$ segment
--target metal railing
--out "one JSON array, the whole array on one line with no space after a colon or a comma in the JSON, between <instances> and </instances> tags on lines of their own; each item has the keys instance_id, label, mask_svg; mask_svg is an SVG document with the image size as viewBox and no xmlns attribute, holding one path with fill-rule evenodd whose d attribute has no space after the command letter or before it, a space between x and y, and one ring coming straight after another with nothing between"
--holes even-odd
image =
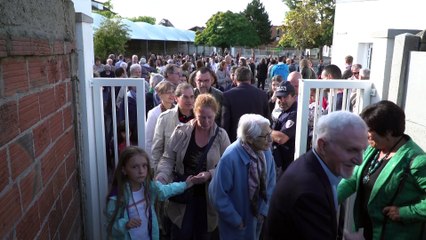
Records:
<instances>
[{"instance_id":1,"label":"metal railing","mask_svg":"<svg viewBox=\"0 0 426 240\"><path fill-rule=\"evenodd\" d=\"M371 102L371 97L374 92L371 81L367 80L313 80L301 79L299 82L299 87L298 106L296 126L295 151L295 159L307 151L309 125L314 129L319 117L322 115L339 109L338 103L341 96L341 109L358 113ZM327 106L325 109L323 105L323 99L327 99ZM352 106L351 101L356 103L353 110ZM314 95L310 93L314 91Z\"/></svg>"},{"instance_id":2,"label":"metal railing","mask_svg":"<svg viewBox=\"0 0 426 240\"><path fill-rule=\"evenodd\" d=\"M338 101L338 94L340 94L341 99L341 110L351 111L358 113L366 106L370 104L371 98L375 94L375 90L371 81L363 80L301 80L299 83L299 88L298 107L296 128L295 149L295 159L307 151L308 137L308 122L311 121L311 128L314 129L319 117L330 112L337 111L340 107L337 103ZM353 209L355 198L355 193L346 200L344 230L350 230L353 225ZM325 97L327 100L327 107L324 106L323 101ZM316 94L310 94L313 90ZM311 103L311 95L313 99Z\"/></svg>"},{"instance_id":3,"label":"metal railing","mask_svg":"<svg viewBox=\"0 0 426 240\"><path fill-rule=\"evenodd\" d=\"M104 88L110 88L109 96L111 100L111 115L112 127L111 129L113 142L114 166L118 163L118 131L117 133L118 120L116 103L117 101L115 87L125 88L123 101L124 103L124 115L126 138L126 145L130 146L129 109L127 93L129 88L134 88L136 91L136 100L137 126L138 146L144 149L145 145L145 78L93 78L91 82L93 98L93 108L95 135L95 140L97 155L97 159L90 159L90 161L96 161L97 171L97 182L99 186L98 193L88 193L91 194L98 194L98 199L102 199L99 203L100 212L99 220L106 227L106 219L104 213L106 205L105 201L108 191L109 183L107 163L107 145L105 131L106 126L105 121L105 101L103 92ZM103 231L103 239L106 239L106 231Z\"/></svg>"}]
</instances>

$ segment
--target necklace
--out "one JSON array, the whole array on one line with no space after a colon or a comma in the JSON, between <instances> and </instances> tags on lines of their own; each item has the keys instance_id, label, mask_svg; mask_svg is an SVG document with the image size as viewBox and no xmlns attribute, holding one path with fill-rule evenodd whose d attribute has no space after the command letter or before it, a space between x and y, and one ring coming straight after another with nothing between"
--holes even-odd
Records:
<instances>
[{"instance_id":1,"label":"necklace","mask_svg":"<svg viewBox=\"0 0 426 240\"><path fill-rule=\"evenodd\" d=\"M138 216L138 218L142 220L140 215L138 207L133 195L134 194L132 188L129 186L132 199L134 206L134 207L136 210L136 212ZM140 190L137 190L139 191L141 190L143 186L142 185Z\"/></svg>"},{"instance_id":2,"label":"necklace","mask_svg":"<svg viewBox=\"0 0 426 240\"><path fill-rule=\"evenodd\" d=\"M373 159L368 169L367 173L364 177L363 179L363 183L366 184L370 181L370 176L376 172L381 165L384 160L388 160L388 158L390 154L399 143L400 143L404 136L402 136L392 147L388 153L386 153L384 157L383 157L379 160L380 153L381 151L379 150Z\"/></svg>"}]
</instances>

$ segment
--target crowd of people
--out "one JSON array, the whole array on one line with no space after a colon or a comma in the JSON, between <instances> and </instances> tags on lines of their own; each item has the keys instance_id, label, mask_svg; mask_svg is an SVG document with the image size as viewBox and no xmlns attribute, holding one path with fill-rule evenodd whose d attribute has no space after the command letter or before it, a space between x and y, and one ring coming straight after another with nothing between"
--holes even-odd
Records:
<instances>
[{"instance_id":1,"label":"crowd of people","mask_svg":"<svg viewBox=\"0 0 426 240\"><path fill-rule=\"evenodd\" d=\"M104 103L117 107L118 121L122 120L123 98L129 98L129 119L131 134L137 130L135 104L146 104L145 149L120 143L120 158L117 166L109 164L114 173L107 202L108 235L114 239L343 239L422 239L426 220L426 156L423 150L405 133L405 117L402 108L389 101L381 101L364 108L360 115L350 111L327 111L327 95L319 102L312 100L311 105L319 104L325 111L314 128L310 125L311 144L307 153L294 160L297 109L300 79L369 79L369 70L347 58L347 68L342 72L336 65L320 62L315 71L309 59L296 60L285 56L261 58L213 54L208 57L184 55L163 56L152 54L148 59L134 55L129 62L121 55L116 59L114 55L110 55L103 66L97 58L93 75L103 77L125 77L144 78L146 82L145 103L136 99L133 88L116 90L118 103L110 103L111 88L104 88ZM339 216L339 204L354 193L358 196L354 209L356 231L343 233ZM120 121L118 137L123 139L123 127ZM131 145L137 145L138 139L132 134ZM110 147L108 153L111 157L114 148Z\"/></svg>"}]
</instances>

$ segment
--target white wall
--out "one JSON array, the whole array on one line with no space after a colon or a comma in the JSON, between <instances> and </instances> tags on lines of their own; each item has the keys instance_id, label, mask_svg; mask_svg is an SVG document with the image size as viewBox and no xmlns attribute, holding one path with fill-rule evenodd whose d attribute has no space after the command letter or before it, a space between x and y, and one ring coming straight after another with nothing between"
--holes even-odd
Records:
<instances>
[{"instance_id":1,"label":"white wall","mask_svg":"<svg viewBox=\"0 0 426 240\"><path fill-rule=\"evenodd\" d=\"M405 106L404 110L406 115L406 133L410 135L416 143L420 145L426 151L426 108L424 107L426 83L425 79L426 73L426 69L423 64L426 63L426 52L411 52L410 61L409 72L407 84L407 92L405 102Z\"/></svg>"},{"instance_id":2,"label":"white wall","mask_svg":"<svg viewBox=\"0 0 426 240\"><path fill-rule=\"evenodd\" d=\"M371 78L377 90L377 94L372 102L387 98L387 91L393 50L394 38L399 32L394 29L425 29L425 24L418 18L423 15L423 8L418 6L424 5L423 0L407 0L402 2L398 0L336 0L336 7L334 31L332 50L333 52L331 63L338 65L343 71L345 66L344 57L351 54L354 58L354 63L362 63L366 62L366 54L361 50L365 44L373 44L370 79Z\"/></svg>"}]
</instances>

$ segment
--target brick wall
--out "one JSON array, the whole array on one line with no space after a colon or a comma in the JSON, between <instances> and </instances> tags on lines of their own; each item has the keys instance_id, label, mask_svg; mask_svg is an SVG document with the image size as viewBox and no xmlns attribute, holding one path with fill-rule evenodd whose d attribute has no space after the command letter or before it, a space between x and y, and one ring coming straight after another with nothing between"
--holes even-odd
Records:
<instances>
[{"instance_id":1,"label":"brick wall","mask_svg":"<svg viewBox=\"0 0 426 240\"><path fill-rule=\"evenodd\" d=\"M20 37L9 34L0 34L0 239L78 239L82 238L82 226L80 200L80 189L78 183L78 167L76 156L75 132L74 125L73 98L70 73L71 53L75 47L73 41L61 40L47 40L34 37Z\"/></svg>"}]
</instances>

